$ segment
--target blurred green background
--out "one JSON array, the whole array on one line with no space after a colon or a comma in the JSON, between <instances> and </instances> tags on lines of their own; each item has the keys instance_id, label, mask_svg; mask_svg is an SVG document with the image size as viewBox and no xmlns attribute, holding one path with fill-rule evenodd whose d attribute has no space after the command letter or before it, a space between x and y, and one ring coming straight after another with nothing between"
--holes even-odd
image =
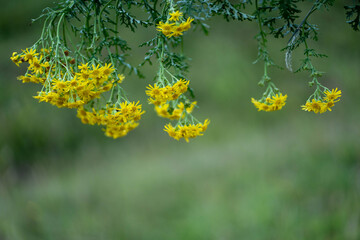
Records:
<instances>
[{"instance_id":1,"label":"blurred green background","mask_svg":"<svg viewBox=\"0 0 360 240\"><path fill-rule=\"evenodd\" d=\"M39 90L38 86L22 83L15 78L24 73L24 69L16 67L9 59L11 53L29 47L39 37L41 24L30 25L30 19L37 17L45 6L51 5L52 1L15 0L3 2L0 13L0 240L43 240L182 239L190 240L213 239L360 239L360 36L346 24L344 10L339 2L330 12L322 11L310 18L320 26L320 41L311 44L330 57L315 62L320 70L327 72L321 81L330 88L340 87L344 96L331 112L320 115L300 111L300 107L313 91L307 87L308 73L292 74L286 70L272 69L270 75L281 90L289 95L287 104L282 111L271 113L256 112L249 99L261 96L263 90L256 85L262 74L262 64L252 65L257 53L256 43L253 37L256 33L256 22L227 22L220 18L210 20L211 30L208 37L198 31L188 33L184 40L187 53L192 59L189 77L200 107L195 113L198 119L211 118L211 124L205 135L193 140L189 144L172 140L162 130L167 121L157 117L151 106L146 103L145 88L151 81L156 72L156 66L144 68L146 80L129 75L124 84L132 100L141 99L146 113L137 129L124 138L116 140L106 138L100 128L81 124L74 110L59 109L44 103L39 104L31 97ZM134 49L155 34L155 30L150 28L135 34L126 32L125 36ZM288 41L270 39L270 52L278 64L284 66L284 53L279 51ZM129 60L135 64L139 62L146 49L137 49ZM299 66L300 50L293 54L294 67ZM304 11L310 6L304 4Z\"/></svg>"}]
</instances>

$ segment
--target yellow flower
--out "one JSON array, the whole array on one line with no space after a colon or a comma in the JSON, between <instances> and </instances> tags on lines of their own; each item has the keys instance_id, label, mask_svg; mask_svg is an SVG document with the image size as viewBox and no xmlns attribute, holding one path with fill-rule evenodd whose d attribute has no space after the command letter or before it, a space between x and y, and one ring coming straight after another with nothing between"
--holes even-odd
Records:
<instances>
[{"instance_id":1,"label":"yellow flower","mask_svg":"<svg viewBox=\"0 0 360 240\"><path fill-rule=\"evenodd\" d=\"M22 83L26 83L31 82L31 77L27 76L19 76L17 79L22 81Z\"/></svg>"},{"instance_id":2,"label":"yellow flower","mask_svg":"<svg viewBox=\"0 0 360 240\"><path fill-rule=\"evenodd\" d=\"M186 92L188 88L189 82L184 79L180 79L180 80L176 82L173 86L173 90L176 91L177 91L181 94Z\"/></svg>"},{"instance_id":3,"label":"yellow flower","mask_svg":"<svg viewBox=\"0 0 360 240\"><path fill-rule=\"evenodd\" d=\"M94 69L90 70L90 77L93 78L100 78L102 76L102 72L100 68L100 67L99 63L95 68L95 65L92 65L92 68Z\"/></svg>"},{"instance_id":4,"label":"yellow flower","mask_svg":"<svg viewBox=\"0 0 360 240\"><path fill-rule=\"evenodd\" d=\"M159 106L155 106L155 111L157 112L158 116L166 118L170 118L171 115L170 115L168 111L169 108L169 104L162 104Z\"/></svg>"},{"instance_id":5,"label":"yellow flower","mask_svg":"<svg viewBox=\"0 0 360 240\"><path fill-rule=\"evenodd\" d=\"M45 48L41 48L40 52L42 53L40 54L44 56L45 54L49 54L51 50L51 48L47 49Z\"/></svg>"},{"instance_id":6,"label":"yellow flower","mask_svg":"<svg viewBox=\"0 0 360 240\"><path fill-rule=\"evenodd\" d=\"M63 91L67 92L68 90L68 82L63 81L59 80L56 80L56 79L52 81L53 89L54 89L60 92L65 92Z\"/></svg>"},{"instance_id":7,"label":"yellow flower","mask_svg":"<svg viewBox=\"0 0 360 240\"><path fill-rule=\"evenodd\" d=\"M20 56L16 53L18 52L13 52L12 57L9 58L19 67L19 64L22 63Z\"/></svg>"},{"instance_id":8,"label":"yellow flower","mask_svg":"<svg viewBox=\"0 0 360 240\"><path fill-rule=\"evenodd\" d=\"M107 64L106 62L105 66L104 66L101 68L102 74L106 76L107 78L114 70L115 72L114 66L113 68L112 64Z\"/></svg>"},{"instance_id":9,"label":"yellow flower","mask_svg":"<svg viewBox=\"0 0 360 240\"><path fill-rule=\"evenodd\" d=\"M334 101L330 101L324 104L324 106L325 112L327 110L332 111L331 106L332 108L335 104L334 105Z\"/></svg>"},{"instance_id":10,"label":"yellow flower","mask_svg":"<svg viewBox=\"0 0 360 240\"><path fill-rule=\"evenodd\" d=\"M321 113L319 114L326 112L328 108L327 107L327 103L325 103L319 100L317 101L314 99L313 98L311 102L307 102L306 104L301 106L302 108L302 110L311 112L311 111L315 113Z\"/></svg>"},{"instance_id":11,"label":"yellow flower","mask_svg":"<svg viewBox=\"0 0 360 240\"><path fill-rule=\"evenodd\" d=\"M38 74L43 74L44 70L43 68L48 66L48 63L40 63L42 59L42 57L39 58L41 59L39 59L35 57L34 57L31 62L29 60L30 64L30 65L28 69L33 71L33 73Z\"/></svg>"},{"instance_id":12,"label":"yellow flower","mask_svg":"<svg viewBox=\"0 0 360 240\"><path fill-rule=\"evenodd\" d=\"M83 62L82 64L77 67L81 70L85 70L83 71L89 70L88 63L84 64Z\"/></svg>"},{"instance_id":13,"label":"yellow flower","mask_svg":"<svg viewBox=\"0 0 360 240\"><path fill-rule=\"evenodd\" d=\"M179 126L179 130L178 130L180 137L185 139L187 143L188 141L189 143L189 138L194 138L198 136L202 136L203 134L201 133L202 128L198 125L186 125L184 126Z\"/></svg>"},{"instance_id":14,"label":"yellow flower","mask_svg":"<svg viewBox=\"0 0 360 240\"><path fill-rule=\"evenodd\" d=\"M269 100L270 103L281 108L286 104L285 102L287 98L287 95L284 95L284 97L280 92L280 94L276 94L276 95L271 97L273 98Z\"/></svg>"},{"instance_id":15,"label":"yellow flower","mask_svg":"<svg viewBox=\"0 0 360 240\"><path fill-rule=\"evenodd\" d=\"M161 92L159 86L158 87L155 83L154 86L149 85L149 86L145 88L149 89L145 91L147 95L153 98L155 98L161 94Z\"/></svg>"},{"instance_id":16,"label":"yellow flower","mask_svg":"<svg viewBox=\"0 0 360 240\"><path fill-rule=\"evenodd\" d=\"M119 77L118 83L122 83L124 81L125 77L123 74L118 74L118 79Z\"/></svg>"},{"instance_id":17,"label":"yellow flower","mask_svg":"<svg viewBox=\"0 0 360 240\"><path fill-rule=\"evenodd\" d=\"M35 52L37 51L34 49L30 49L30 51L27 47L25 51L23 49L23 53L25 53L21 56L25 59L24 60L29 62L30 63L32 62L35 57L39 55L40 54Z\"/></svg>"},{"instance_id":18,"label":"yellow flower","mask_svg":"<svg viewBox=\"0 0 360 240\"><path fill-rule=\"evenodd\" d=\"M169 21L179 21L179 18L184 14L181 12L178 11L174 12L168 14L172 17L169 18Z\"/></svg>"},{"instance_id":19,"label":"yellow flower","mask_svg":"<svg viewBox=\"0 0 360 240\"><path fill-rule=\"evenodd\" d=\"M178 140L180 139L180 135L179 134L171 124L170 123L164 126L164 131L168 133L170 137L174 138L174 139Z\"/></svg>"},{"instance_id":20,"label":"yellow flower","mask_svg":"<svg viewBox=\"0 0 360 240\"><path fill-rule=\"evenodd\" d=\"M203 124L200 123L195 125L194 124L186 125L180 125L175 128L170 124L167 124L164 129L164 131L168 132L169 136L177 140L184 138L186 142L189 142L189 138L194 138L198 136L202 136L204 131L206 131L208 126L210 122L207 118Z\"/></svg>"},{"instance_id":21,"label":"yellow flower","mask_svg":"<svg viewBox=\"0 0 360 240\"><path fill-rule=\"evenodd\" d=\"M284 105L285 107L287 96L288 95L282 95L281 93L279 94L273 95L271 98L269 97L266 98L264 102L262 102L258 101L253 98L251 98L251 101L258 110L259 111L264 111L269 112L274 111L281 110Z\"/></svg>"},{"instance_id":22,"label":"yellow flower","mask_svg":"<svg viewBox=\"0 0 360 240\"><path fill-rule=\"evenodd\" d=\"M270 105L263 103L261 103L260 106L259 110L270 112L272 109Z\"/></svg>"},{"instance_id":23,"label":"yellow flower","mask_svg":"<svg viewBox=\"0 0 360 240\"><path fill-rule=\"evenodd\" d=\"M199 124L199 126L202 132L206 131L208 127L209 123L210 125L210 120L209 119L205 119L204 123L203 124Z\"/></svg>"},{"instance_id":24,"label":"yellow flower","mask_svg":"<svg viewBox=\"0 0 360 240\"><path fill-rule=\"evenodd\" d=\"M193 110L197 103L195 100L194 103L193 101L187 109L186 107L186 110L188 114L192 113Z\"/></svg>"},{"instance_id":25,"label":"yellow flower","mask_svg":"<svg viewBox=\"0 0 360 240\"><path fill-rule=\"evenodd\" d=\"M173 26L171 30L172 31L170 35L168 36L170 37L175 36L173 37L181 36L183 34L184 30L183 26L181 24L177 26Z\"/></svg>"},{"instance_id":26,"label":"yellow flower","mask_svg":"<svg viewBox=\"0 0 360 240\"><path fill-rule=\"evenodd\" d=\"M149 98L148 100L149 104L155 104L153 105L157 106L163 103L163 102L157 99Z\"/></svg>"},{"instance_id":27,"label":"yellow flower","mask_svg":"<svg viewBox=\"0 0 360 240\"><path fill-rule=\"evenodd\" d=\"M104 86L100 88L102 92L105 92L110 90L113 86L113 84L111 83L109 83Z\"/></svg>"},{"instance_id":28,"label":"yellow flower","mask_svg":"<svg viewBox=\"0 0 360 240\"><path fill-rule=\"evenodd\" d=\"M341 90L337 90L337 87L336 89L332 89L332 91L331 92L327 91L323 92L326 94L326 97L324 97L324 100L329 101L334 101L340 97L341 97Z\"/></svg>"},{"instance_id":29,"label":"yellow flower","mask_svg":"<svg viewBox=\"0 0 360 240\"><path fill-rule=\"evenodd\" d=\"M76 75L79 79L80 80L88 81L90 77L90 70L88 70L84 68L85 69L82 69L80 73L76 73Z\"/></svg>"},{"instance_id":30,"label":"yellow flower","mask_svg":"<svg viewBox=\"0 0 360 240\"><path fill-rule=\"evenodd\" d=\"M323 105L321 101L315 101L315 99L312 99L312 102L310 103L310 107L313 112L318 113L321 111L322 107L322 105Z\"/></svg>"},{"instance_id":31,"label":"yellow flower","mask_svg":"<svg viewBox=\"0 0 360 240\"><path fill-rule=\"evenodd\" d=\"M260 107L261 103L253 98L251 98L251 101L258 110L259 111L260 111Z\"/></svg>"},{"instance_id":32,"label":"yellow flower","mask_svg":"<svg viewBox=\"0 0 360 240\"><path fill-rule=\"evenodd\" d=\"M175 24L176 23L164 23L160 21L158 25L157 26L157 31L161 31L166 37L171 37L172 31L172 29Z\"/></svg>"},{"instance_id":33,"label":"yellow flower","mask_svg":"<svg viewBox=\"0 0 360 240\"><path fill-rule=\"evenodd\" d=\"M195 20L189 17L186 22L183 22L180 24L184 32L185 31L186 31L190 29L191 27L191 22Z\"/></svg>"}]
</instances>

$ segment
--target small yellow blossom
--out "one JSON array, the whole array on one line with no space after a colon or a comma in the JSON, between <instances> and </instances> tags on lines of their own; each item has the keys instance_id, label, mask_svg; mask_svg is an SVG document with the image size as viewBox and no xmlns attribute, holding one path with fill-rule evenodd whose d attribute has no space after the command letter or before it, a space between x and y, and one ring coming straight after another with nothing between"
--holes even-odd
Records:
<instances>
[{"instance_id":1,"label":"small yellow blossom","mask_svg":"<svg viewBox=\"0 0 360 240\"><path fill-rule=\"evenodd\" d=\"M194 124L184 125L179 125L174 128L171 124L169 124L165 125L164 131L168 133L170 137L175 138L173 139L179 140L182 138L184 138L186 142L190 142L189 141L190 138L194 138L198 136L202 136L204 131L206 131L208 126L210 122L207 118L203 124L200 123L195 125Z\"/></svg>"},{"instance_id":2,"label":"small yellow blossom","mask_svg":"<svg viewBox=\"0 0 360 240\"><path fill-rule=\"evenodd\" d=\"M34 57L31 62L29 61L30 63L29 70L33 71L34 74L43 74L44 72L44 68L48 67L49 65L49 63L45 62L46 63L41 63L42 59L42 57L39 58L41 59L39 59L35 57Z\"/></svg>"},{"instance_id":3,"label":"small yellow blossom","mask_svg":"<svg viewBox=\"0 0 360 240\"><path fill-rule=\"evenodd\" d=\"M189 107L186 108L186 112L189 114L192 113L193 110L197 103L196 101L195 101L191 103Z\"/></svg>"},{"instance_id":4,"label":"small yellow blossom","mask_svg":"<svg viewBox=\"0 0 360 240\"><path fill-rule=\"evenodd\" d=\"M184 29L182 25L180 24L181 25L174 26L172 27L172 31L170 35L167 37L171 37L173 36L175 37L183 35Z\"/></svg>"},{"instance_id":5,"label":"small yellow blossom","mask_svg":"<svg viewBox=\"0 0 360 240\"><path fill-rule=\"evenodd\" d=\"M332 91L331 92L327 91L323 92L326 94L326 97L324 97L324 100L329 101L334 101L339 98L341 97L341 90L339 90L336 88L337 89L332 89Z\"/></svg>"},{"instance_id":6,"label":"small yellow blossom","mask_svg":"<svg viewBox=\"0 0 360 240\"><path fill-rule=\"evenodd\" d=\"M158 116L166 118L169 118L171 116L169 112L168 113L169 105L170 104L162 104L158 106L155 106L155 111L157 112Z\"/></svg>"},{"instance_id":7,"label":"small yellow blossom","mask_svg":"<svg viewBox=\"0 0 360 240\"><path fill-rule=\"evenodd\" d=\"M169 21L179 21L179 18L184 14L181 12L178 11L174 12L168 14L172 17L169 18Z\"/></svg>"},{"instance_id":8,"label":"small yellow blossom","mask_svg":"<svg viewBox=\"0 0 360 240\"><path fill-rule=\"evenodd\" d=\"M251 101L258 110L259 111L264 111L268 112L280 110L284 107L286 103L287 95L282 95L281 93L279 94L273 95L271 98L269 97L266 98L264 102L262 102L258 101L253 98L251 98Z\"/></svg>"},{"instance_id":9,"label":"small yellow blossom","mask_svg":"<svg viewBox=\"0 0 360 240\"><path fill-rule=\"evenodd\" d=\"M23 53L22 58L23 56L24 60L29 62L30 63L32 62L35 57L39 55L40 54L35 52L37 51L34 49L30 49L30 51L27 47L25 51L23 49Z\"/></svg>"},{"instance_id":10,"label":"small yellow blossom","mask_svg":"<svg viewBox=\"0 0 360 240\"><path fill-rule=\"evenodd\" d=\"M124 81L125 77L123 74L118 74L117 77L119 78L118 83L122 83Z\"/></svg>"},{"instance_id":11,"label":"small yellow blossom","mask_svg":"<svg viewBox=\"0 0 360 240\"><path fill-rule=\"evenodd\" d=\"M22 62L21 57L16 53L18 52L13 52L12 57L9 58L19 67L19 64L23 63Z\"/></svg>"},{"instance_id":12,"label":"small yellow blossom","mask_svg":"<svg viewBox=\"0 0 360 240\"><path fill-rule=\"evenodd\" d=\"M176 21L172 23L167 22L165 23L161 21L157 24L157 31L158 31L162 32L165 36L169 38L172 37L177 37L183 35L183 33L191 28L191 22L195 20L194 19L189 17L186 21L182 20L180 23L180 17L182 17L182 13L178 11L172 13L170 13L170 17L168 21Z\"/></svg>"},{"instance_id":13,"label":"small yellow blossom","mask_svg":"<svg viewBox=\"0 0 360 240\"><path fill-rule=\"evenodd\" d=\"M184 32L185 31L186 31L190 29L191 27L191 22L195 20L194 19L189 17L186 22L183 22L180 24Z\"/></svg>"},{"instance_id":14,"label":"small yellow blossom","mask_svg":"<svg viewBox=\"0 0 360 240\"><path fill-rule=\"evenodd\" d=\"M158 25L157 26L157 31L159 31L163 33L166 37L171 37L173 26L176 24L174 23L164 23L160 21Z\"/></svg>"},{"instance_id":15,"label":"small yellow blossom","mask_svg":"<svg viewBox=\"0 0 360 240\"><path fill-rule=\"evenodd\" d=\"M332 107L334 106L336 102L340 101L341 94L341 90L340 90L336 89L332 89L332 92L328 91L328 90L324 92L325 96L321 101L321 99L317 100L313 99L311 101L307 101L306 104L301 106L302 110L310 112L319 113L323 113L327 111L332 111Z\"/></svg>"},{"instance_id":16,"label":"small yellow blossom","mask_svg":"<svg viewBox=\"0 0 360 240\"><path fill-rule=\"evenodd\" d=\"M307 102L306 104L301 106L302 108L302 110L310 112L318 113L322 113L326 112L327 108L327 104L319 100L312 99L312 101L311 102Z\"/></svg>"}]
</instances>

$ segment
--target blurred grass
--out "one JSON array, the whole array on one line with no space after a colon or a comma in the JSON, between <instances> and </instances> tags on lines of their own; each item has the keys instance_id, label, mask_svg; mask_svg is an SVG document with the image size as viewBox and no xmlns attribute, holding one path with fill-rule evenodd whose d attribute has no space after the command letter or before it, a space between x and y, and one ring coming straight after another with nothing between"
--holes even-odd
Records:
<instances>
[{"instance_id":1,"label":"blurred grass","mask_svg":"<svg viewBox=\"0 0 360 240\"><path fill-rule=\"evenodd\" d=\"M318 133L311 145L308 140L315 137L311 129L292 129L288 132L257 132L252 129L236 128L232 130L241 133L236 136L224 137L219 141L197 142L189 146L172 142L165 145L163 140L156 149L153 143L143 144L137 148L124 148L116 151L112 148L105 154L84 149L80 154L72 157L83 160L64 171L39 165L32 180L17 187L2 188L1 206L6 206L1 217L6 220L2 225L3 233L11 239L242 239L357 239L359 235L359 157L358 149L347 141L349 137L326 129L321 122L316 122ZM293 124L300 125L297 119ZM330 152L327 146L333 146Z\"/></svg>"},{"instance_id":2,"label":"blurred grass","mask_svg":"<svg viewBox=\"0 0 360 240\"><path fill-rule=\"evenodd\" d=\"M30 46L39 34L38 24L29 29L27 20L40 14L41 8L50 2L21 1L9 1L0 11L0 80L2 85L0 93L0 239L10 240L67 239L244 239L360 239L360 233L360 101L359 96L360 56L359 33L354 33L344 22L344 11L340 8L322 12L314 21L319 22L321 39L315 45L320 51L328 54L330 58L317 61L318 68L326 73L323 79L329 88L338 87L343 91L342 100L334 108L334 112L318 115L302 112L299 107L313 90L307 88L308 74L291 74L287 70L271 69L271 76L283 92L289 95L287 106L279 113L258 113L248 99L262 95L262 90L255 85L261 76L260 65L251 64L256 55L255 23L228 23L219 19L212 20L210 36L204 36L200 33L191 33L186 36L186 48L191 59L190 78L200 106L195 112L199 119L210 118L212 122L206 134L188 144L170 140L162 130L165 120L157 118L151 107L145 103L144 89L156 71L156 66L144 68L148 78L142 81L130 75L124 83L132 99L141 99L147 112L138 129L125 138L115 141L105 137L99 128L83 125L76 119L74 111L54 108L45 104L39 104L31 97L37 90L36 86L22 84L15 79L22 72L8 60L11 53ZM134 47L156 32L152 28L139 33L126 33ZM278 53L287 39L271 42L271 51L277 63L283 64L283 53ZM145 49L136 50L131 61L138 63ZM294 65L299 65L301 50L294 53Z\"/></svg>"}]
</instances>

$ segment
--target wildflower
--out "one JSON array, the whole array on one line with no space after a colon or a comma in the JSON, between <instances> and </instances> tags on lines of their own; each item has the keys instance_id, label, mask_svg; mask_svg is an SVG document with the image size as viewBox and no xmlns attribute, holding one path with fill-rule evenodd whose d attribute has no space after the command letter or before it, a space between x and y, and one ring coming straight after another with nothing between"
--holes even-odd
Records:
<instances>
[{"instance_id":1,"label":"wildflower","mask_svg":"<svg viewBox=\"0 0 360 240\"><path fill-rule=\"evenodd\" d=\"M179 18L184 14L181 12L178 11L174 12L168 14L172 17L169 18L169 21L179 21Z\"/></svg>"},{"instance_id":2,"label":"wildflower","mask_svg":"<svg viewBox=\"0 0 360 240\"><path fill-rule=\"evenodd\" d=\"M313 100L306 103L306 104L301 106L302 108L302 110L317 113L323 113L327 110L326 105L323 104L325 103L319 100L311 99Z\"/></svg>"},{"instance_id":3,"label":"wildflower","mask_svg":"<svg viewBox=\"0 0 360 240\"><path fill-rule=\"evenodd\" d=\"M204 131L206 131L208 126L210 122L207 118L203 124L200 123L195 125L194 124L184 125L179 125L174 128L171 124L169 124L165 125L164 130L166 132L170 135L169 136L177 140L184 138L186 142L190 142L189 141L190 138L194 138L198 136L202 136Z\"/></svg>"},{"instance_id":4,"label":"wildflower","mask_svg":"<svg viewBox=\"0 0 360 240\"><path fill-rule=\"evenodd\" d=\"M287 98L287 95L284 95L284 96L280 93L281 94L277 94L270 99L269 100L269 101L271 104L276 106L280 108L280 109L286 104L285 102Z\"/></svg>"},{"instance_id":5,"label":"wildflower","mask_svg":"<svg viewBox=\"0 0 360 240\"><path fill-rule=\"evenodd\" d=\"M177 140L181 139L180 138L179 132L175 130L175 129L170 123L166 125L165 124L164 131L166 132L170 135L169 136Z\"/></svg>"},{"instance_id":6,"label":"wildflower","mask_svg":"<svg viewBox=\"0 0 360 240\"><path fill-rule=\"evenodd\" d=\"M183 22L180 24L184 32L185 31L186 31L190 29L191 27L191 22L195 20L194 19L189 17L186 22Z\"/></svg>"},{"instance_id":7,"label":"wildflower","mask_svg":"<svg viewBox=\"0 0 360 240\"><path fill-rule=\"evenodd\" d=\"M149 98L148 100L149 104L155 104L153 105L157 106L161 104L163 102L157 99Z\"/></svg>"},{"instance_id":8,"label":"wildflower","mask_svg":"<svg viewBox=\"0 0 360 240\"><path fill-rule=\"evenodd\" d=\"M168 36L170 37L174 36L175 37L183 35L184 29L182 25L180 24L181 25L173 26L171 30L171 34Z\"/></svg>"},{"instance_id":9,"label":"wildflower","mask_svg":"<svg viewBox=\"0 0 360 240\"><path fill-rule=\"evenodd\" d=\"M125 136L139 125L137 122L145 112L141 110L141 105L139 105L139 102L120 102L120 108L113 107L109 105L106 105L106 110L101 110L97 111L92 108L92 112L86 111L82 106L78 108L77 117L81 119L82 123L92 125L96 124L105 126L104 131L106 136L114 138L114 139Z\"/></svg>"},{"instance_id":10,"label":"wildflower","mask_svg":"<svg viewBox=\"0 0 360 240\"><path fill-rule=\"evenodd\" d=\"M158 116L166 118L169 118L171 116L168 111L169 107L169 104L162 104L158 106L155 106L155 111L157 112Z\"/></svg>"},{"instance_id":11,"label":"wildflower","mask_svg":"<svg viewBox=\"0 0 360 240\"><path fill-rule=\"evenodd\" d=\"M197 103L196 101L195 101L191 103L189 107L186 108L186 112L189 114L192 112Z\"/></svg>"},{"instance_id":12,"label":"wildflower","mask_svg":"<svg viewBox=\"0 0 360 240\"><path fill-rule=\"evenodd\" d=\"M158 97L161 93L159 86L158 87L155 83L154 86L149 85L149 86L145 88L149 89L145 91L147 95L153 98L157 98L157 95Z\"/></svg>"},{"instance_id":13,"label":"wildflower","mask_svg":"<svg viewBox=\"0 0 360 240\"><path fill-rule=\"evenodd\" d=\"M264 111L268 112L280 110L284 107L286 103L287 95L283 95L280 93L281 94L277 94L270 97L268 97L264 100L260 101L258 101L253 98L251 98L251 101L258 110L259 111Z\"/></svg>"},{"instance_id":14,"label":"wildflower","mask_svg":"<svg viewBox=\"0 0 360 240\"><path fill-rule=\"evenodd\" d=\"M118 83L122 83L124 81L125 77L123 74L118 74L118 76L117 76L119 80L118 79Z\"/></svg>"},{"instance_id":15,"label":"wildflower","mask_svg":"<svg viewBox=\"0 0 360 240\"><path fill-rule=\"evenodd\" d=\"M202 124L200 123L199 125L201 129L202 132L206 131L209 124L210 124L210 120L209 119L205 119L204 123Z\"/></svg>"},{"instance_id":16,"label":"wildflower","mask_svg":"<svg viewBox=\"0 0 360 240\"><path fill-rule=\"evenodd\" d=\"M19 64L23 63L22 62L21 57L16 53L18 52L13 52L12 57L9 58L19 67Z\"/></svg>"},{"instance_id":17,"label":"wildflower","mask_svg":"<svg viewBox=\"0 0 360 240\"><path fill-rule=\"evenodd\" d=\"M324 96L324 100L329 101L334 101L340 97L341 97L341 90L337 90L337 87L336 89L332 89L332 91L331 92L327 91L324 92L326 96L325 98Z\"/></svg>"},{"instance_id":18,"label":"wildflower","mask_svg":"<svg viewBox=\"0 0 360 240\"><path fill-rule=\"evenodd\" d=\"M31 77L27 76L19 76L17 79L22 81L22 83L26 83L31 82Z\"/></svg>"},{"instance_id":19,"label":"wildflower","mask_svg":"<svg viewBox=\"0 0 360 240\"><path fill-rule=\"evenodd\" d=\"M264 111L269 112L272 110L272 107L269 105L265 103L261 103L259 110L260 112L260 110Z\"/></svg>"},{"instance_id":20,"label":"wildflower","mask_svg":"<svg viewBox=\"0 0 360 240\"><path fill-rule=\"evenodd\" d=\"M51 50L51 47L50 49L42 48L41 47L40 54L42 56L46 55L44 54L49 54Z\"/></svg>"},{"instance_id":21,"label":"wildflower","mask_svg":"<svg viewBox=\"0 0 360 240\"><path fill-rule=\"evenodd\" d=\"M174 90L177 91L182 94L183 93L185 93L187 91L189 83L189 81L187 81L184 79L180 79L180 80L176 82L173 86Z\"/></svg>"},{"instance_id":22,"label":"wildflower","mask_svg":"<svg viewBox=\"0 0 360 240\"><path fill-rule=\"evenodd\" d=\"M95 68L95 65L92 65L92 69L93 68L90 72L90 77L93 78L100 78L102 75L102 71L100 69L100 64L98 64Z\"/></svg>"},{"instance_id":23,"label":"wildflower","mask_svg":"<svg viewBox=\"0 0 360 240\"><path fill-rule=\"evenodd\" d=\"M102 74L106 76L108 76L115 70L113 66L111 65L113 64L106 64L100 69L102 70Z\"/></svg>"},{"instance_id":24,"label":"wildflower","mask_svg":"<svg viewBox=\"0 0 360 240\"><path fill-rule=\"evenodd\" d=\"M54 89L60 92L68 92L69 90L67 88L68 85L67 82L59 80L56 80L56 79L52 81L53 89Z\"/></svg>"},{"instance_id":25,"label":"wildflower","mask_svg":"<svg viewBox=\"0 0 360 240\"><path fill-rule=\"evenodd\" d=\"M84 64L83 62L82 64L77 67L81 70L85 70L83 71L89 70L88 63Z\"/></svg>"},{"instance_id":26,"label":"wildflower","mask_svg":"<svg viewBox=\"0 0 360 240\"><path fill-rule=\"evenodd\" d=\"M176 23L164 23L160 21L158 25L157 26L157 31L159 31L163 33L166 37L171 37L172 31L172 29L175 24Z\"/></svg>"},{"instance_id":27,"label":"wildflower","mask_svg":"<svg viewBox=\"0 0 360 240\"><path fill-rule=\"evenodd\" d=\"M79 77L79 80L88 81L88 80L90 77L90 70L86 69L82 69L80 73L76 73L76 76Z\"/></svg>"},{"instance_id":28,"label":"wildflower","mask_svg":"<svg viewBox=\"0 0 360 240\"><path fill-rule=\"evenodd\" d=\"M190 17L185 21L177 22L180 21L180 17L182 17L183 13L176 11L177 12L170 13L170 16L169 21L174 21L177 23L167 23L169 22L164 23L160 21L157 25L157 31L158 31L162 32L165 36L169 38L171 37L175 37L183 35L183 33L191 28L191 22L195 19L190 18Z\"/></svg>"},{"instance_id":29,"label":"wildflower","mask_svg":"<svg viewBox=\"0 0 360 240\"><path fill-rule=\"evenodd\" d=\"M30 63L29 70L31 70L34 72L32 73L39 74L43 74L44 72L44 68L48 67L49 65L49 63L45 62L47 63L41 63L42 59L42 57L39 58L41 59L39 59L35 57L34 57Z\"/></svg>"},{"instance_id":30,"label":"wildflower","mask_svg":"<svg viewBox=\"0 0 360 240\"><path fill-rule=\"evenodd\" d=\"M27 47L25 51L23 49L23 53L25 53L21 56L25 59L24 60L29 62L30 63L32 62L35 57L39 55L40 54L35 52L37 51L34 49L30 49L30 51Z\"/></svg>"}]
</instances>

